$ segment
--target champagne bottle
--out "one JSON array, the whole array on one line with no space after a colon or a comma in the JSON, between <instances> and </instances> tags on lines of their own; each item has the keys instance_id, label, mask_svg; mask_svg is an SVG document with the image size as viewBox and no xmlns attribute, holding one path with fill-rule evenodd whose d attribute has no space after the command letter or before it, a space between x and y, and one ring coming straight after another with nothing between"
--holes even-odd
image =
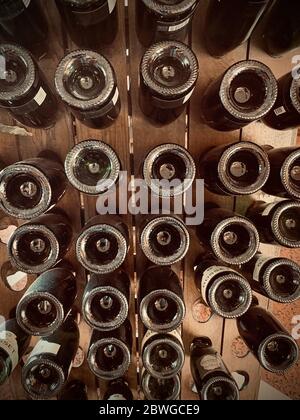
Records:
<instances>
[{"instance_id":1,"label":"champagne bottle","mask_svg":"<svg viewBox=\"0 0 300 420\"><path fill-rule=\"evenodd\" d=\"M174 401L179 399L181 388L180 379L178 375L171 378L165 379L159 379L152 376L147 372L145 370L142 376L142 390L145 396L145 400L154 401L158 400L163 401Z\"/></svg>"},{"instance_id":2,"label":"champagne bottle","mask_svg":"<svg viewBox=\"0 0 300 420\"><path fill-rule=\"evenodd\" d=\"M121 378L122 379L117 379L110 382L108 385L106 392L105 392L103 400L114 401L120 400L129 401L133 401L133 395L129 387L129 386L125 380Z\"/></svg>"},{"instance_id":3,"label":"champagne bottle","mask_svg":"<svg viewBox=\"0 0 300 420\"><path fill-rule=\"evenodd\" d=\"M119 92L117 85L116 76L113 68L109 61L102 55L93 51L87 50L77 50L68 54L62 59L57 68L55 76L55 82L56 90L63 102L67 105L74 116L84 124L89 127L103 129L113 124L119 115L121 108Z\"/></svg>"},{"instance_id":4,"label":"champagne bottle","mask_svg":"<svg viewBox=\"0 0 300 420\"><path fill-rule=\"evenodd\" d=\"M4 384L4 383L10 376L13 371L19 363L29 346L30 336L21 329L17 323L16 319L10 319L0 324L0 385Z\"/></svg>"},{"instance_id":5,"label":"champagne bottle","mask_svg":"<svg viewBox=\"0 0 300 420\"><path fill-rule=\"evenodd\" d=\"M52 333L61 326L72 307L75 301L77 293L76 280L72 272L64 268L55 268L43 274L29 287L24 295L19 302L17 306L16 318L20 327L30 335L46 337Z\"/></svg>"},{"instance_id":6,"label":"champagne bottle","mask_svg":"<svg viewBox=\"0 0 300 420\"><path fill-rule=\"evenodd\" d=\"M200 337L194 339L191 346L191 371L200 399L205 401L222 400L239 400L239 390L237 385L231 374L218 353L213 347L211 340L206 337Z\"/></svg>"},{"instance_id":7,"label":"champagne bottle","mask_svg":"<svg viewBox=\"0 0 300 420\"><path fill-rule=\"evenodd\" d=\"M202 115L204 122L212 128L221 131L231 131L238 130L252 123L265 117L273 107L277 99L278 91L278 87L276 79L272 72L267 66L260 62L253 60L247 60L236 63L232 66L218 79L208 86L202 101Z\"/></svg>"},{"instance_id":8,"label":"champagne bottle","mask_svg":"<svg viewBox=\"0 0 300 420\"><path fill-rule=\"evenodd\" d=\"M173 41L163 41L153 45L147 50L142 59L140 69L140 82L139 99L141 110L152 123L159 126L169 124L174 121L183 113L188 102L192 95L198 79L199 67L197 57L190 48L181 42Z\"/></svg>"},{"instance_id":9,"label":"champagne bottle","mask_svg":"<svg viewBox=\"0 0 300 420\"><path fill-rule=\"evenodd\" d=\"M140 280L138 297L140 318L147 329L155 332L164 333L170 332L178 328L183 321L186 312L181 283L177 275L168 267L150 267L143 275Z\"/></svg>"},{"instance_id":10,"label":"champagne bottle","mask_svg":"<svg viewBox=\"0 0 300 420\"><path fill-rule=\"evenodd\" d=\"M283 373L294 366L297 362L299 358L299 351L297 343L274 317L264 309L254 305L247 313L237 320L237 324L240 335L256 358L257 358L263 368L273 373Z\"/></svg>"},{"instance_id":11,"label":"champagne bottle","mask_svg":"<svg viewBox=\"0 0 300 420\"><path fill-rule=\"evenodd\" d=\"M74 380L69 382L68 382L58 396L57 399L63 401L86 401L88 400L87 389L86 385L82 382L78 380Z\"/></svg>"},{"instance_id":12,"label":"champagne bottle","mask_svg":"<svg viewBox=\"0 0 300 420\"><path fill-rule=\"evenodd\" d=\"M62 390L68 379L69 374L72 368L72 361L74 360L79 344L79 332L77 324L70 315L61 326L52 334L45 338L41 338L31 353L22 370L22 383L25 390L32 399L50 399L56 397Z\"/></svg>"},{"instance_id":13,"label":"champagne bottle","mask_svg":"<svg viewBox=\"0 0 300 420\"><path fill-rule=\"evenodd\" d=\"M127 274L124 271L120 270L110 274L102 275L92 275L86 287L83 298L82 310L85 320L91 327L101 331L106 331L113 330L121 326L127 318L128 314L130 291L130 280Z\"/></svg>"}]
</instances>

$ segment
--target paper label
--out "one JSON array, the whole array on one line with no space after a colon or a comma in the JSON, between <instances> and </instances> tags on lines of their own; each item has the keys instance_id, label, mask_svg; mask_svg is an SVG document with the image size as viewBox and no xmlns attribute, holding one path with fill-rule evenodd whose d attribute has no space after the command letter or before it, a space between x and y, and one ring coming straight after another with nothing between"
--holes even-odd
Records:
<instances>
[{"instance_id":1,"label":"paper label","mask_svg":"<svg viewBox=\"0 0 300 420\"><path fill-rule=\"evenodd\" d=\"M287 112L285 108L282 106L274 110L275 115L278 116L285 114Z\"/></svg>"},{"instance_id":2,"label":"paper label","mask_svg":"<svg viewBox=\"0 0 300 420\"><path fill-rule=\"evenodd\" d=\"M1 331L0 334L0 348L7 352L11 360L12 366L12 371L14 370L17 365L19 361L18 347L17 338L15 334L9 331Z\"/></svg>"},{"instance_id":3,"label":"paper label","mask_svg":"<svg viewBox=\"0 0 300 420\"><path fill-rule=\"evenodd\" d=\"M159 334L160 333L153 332L149 330L148 330L143 338L141 346L142 350L143 349L148 340L154 336L158 336ZM170 335L176 338L182 345L183 347L183 344L181 336L180 331L176 330L173 331L166 334L166 338L167 337Z\"/></svg>"},{"instance_id":4,"label":"paper label","mask_svg":"<svg viewBox=\"0 0 300 420\"><path fill-rule=\"evenodd\" d=\"M224 273L224 271L228 272L235 272L235 271L229 268L222 266L211 266L204 272L202 277L201 284L201 294L203 299L208 306L209 304L206 297L206 295L207 289L211 281L216 275L220 273Z\"/></svg>"},{"instance_id":5,"label":"paper label","mask_svg":"<svg viewBox=\"0 0 300 420\"><path fill-rule=\"evenodd\" d=\"M259 282L260 278L259 280L260 273L262 268L265 263L272 260L274 258L266 257L260 257L257 261L254 268L253 275L253 280Z\"/></svg>"},{"instance_id":6,"label":"paper label","mask_svg":"<svg viewBox=\"0 0 300 420\"><path fill-rule=\"evenodd\" d=\"M23 3L26 8L28 7L31 1L32 0L23 0Z\"/></svg>"},{"instance_id":7,"label":"paper label","mask_svg":"<svg viewBox=\"0 0 300 420\"><path fill-rule=\"evenodd\" d=\"M41 105L44 101L47 95L43 88L41 86L38 92L34 98L34 101L39 105Z\"/></svg>"},{"instance_id":8,"label":"paper label","mask_svg":"<svg viewBox=\"0 0 300 420\"><path fill-rule=\"evenodd\" d=\"M273 209L278 205L278 201L277 203L273 203L267 206L263 212L262 211L262 216L267 216L271 213L272 209Z\"/></svg>"},{"instance_id":9,"label":"paper label","mask_svg":"<svg viewBox=\"0 0 300 420\"><path fill-rule=\"evenodd\" d=\"M176 25L166 26L167 25L158 26L158 31L165 32L175 32L185 27L189 24L190 20L190 18L187 18L186 20Z\"/></svg>"},{"instance_id":10,"label":"paper label","mask_svg":"<svg viewBox=\"0 0 300 420\"><path fill-rule=\"evenodd\" d=\"M201 360L200 365L205 371L213 371L221 368L222 366L222 364L219 356L217 354L215 355L208 355L204 356Z\"/></svg>"},{"instance_id":11,"label":"paper label","mask_svg":"<svg viewBox=\"0 0 300 420\"><path fill-rule=\"evenodd\" d=\"M112 99L113 105L115 106L119 98L119 92L118 88L117 88L115 93Z\"/></svg>"},{"instance_id":12,"label":"paper label","mask_svg":"<svg viewBox=\"0 0 300 420\"><path fill-rule=\"evenodd\" d=\"M114 394L113 396L112 394L108 400L114 401L123 400L125 401L126 399L123 395L119 394Z\"/></svg>"},{"instance_id":13,"label":"paper label","mask_svg":"<svg viewBox=\"0 0 300 420\"><path fill-rule=\"evenodd\" d=\"M56 343L52 343L41 339L34 348L29 357L32 357L41 354L46 354L44 353L50 354L57 355L59 350L61 346L60 345Z\"/></svg>"},{"instance_id":14,"label":"paper label","mask_svg":"<svg viewBox=\"0 0 300 420\"><path fill-rule=\"evenodd\" d=\"M117 0L108 0L108 5L109 13L111 14L113 11L116 5Z\"/></svg>"}]
</instances>

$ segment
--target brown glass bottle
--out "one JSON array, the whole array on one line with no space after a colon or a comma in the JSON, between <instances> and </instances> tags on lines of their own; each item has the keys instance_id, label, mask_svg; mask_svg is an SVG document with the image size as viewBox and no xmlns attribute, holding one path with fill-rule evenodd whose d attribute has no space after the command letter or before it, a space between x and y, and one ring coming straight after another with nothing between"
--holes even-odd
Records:
<instances>
[{"instance_id":1,"label":"brown glass bottle","mask_svg":"<svg viewBox=\"0 0 300 420\"><path fill-rule=\"evenodd\" d=\"M275 203L268 203L260 201L254 203L247 211L247 217L258 227L261 242L269 244L278 244L288 248L300 248L300 202L286 200Z\"/></svg>"},{"instance_id":2,"label":"brown glass bottle","mask_svg":"<svg viewBox=\"0 0 300 420\"><path fill-rule=\"evenodd\" d=\"M171 40L184 42L191 28L192 20L199 2L199 0L176 0L172 2L162 2L158 0L136 0L136 25L137 35L140 41L144 46L148 47L156 42L167 40Z\"/></svg>"},{"instance_id":3,"label":"brown glass bottle","mask_svg":"<svg viewBox=\"0 0 300 420\"><path fill-rule=\"evenodd\" d=\"M114 40L117 34L118 28L118 9L117 0L56 0L56 4L70 36L73 42L80 48L89 48L97 50L102 47L111 44Z\"/></svg>"},{"instance_id":4,"label":"brown glass bottle","mask_svg":"<svg viewBox=\"0 0 300 420\"><path fill-rule=\"evenodd\" d=\"M255 121L259 120L265 117L273 107L276 101L278 92L277 82L272 72L267 66L260 62L253 60L245 60L237 63L230 67L220 78L215 81L207 88L202 101L202 117L205 123L214 129L221 131L232 131L240 129Z\"/></svg>"},{"instance_id":5,"label":"brown glass bottle","mask_svg":"<svg viewBox=\"0 0 300 420\"><path fill-rule=\"evenodd\" d=\"M17 228L10 238L8 245L8 251L12 264L20 271L30 274L40 274L55 266L66 254L70 246L72 238L72 228L70 220L64 212L60 211L55 213L50 213L41 216Z\"/></svg>"},{"instance_id":6,"label":"brown glass bottle","mask_svg":"<svg viewBox=\"0 0 300 420\"><path fill-rule=\"evenodd\" d=\"M300 125L300 81L292 72L290 72L278 80L278 85L279 87L277 100L270 112L264 117L263 122L270 127L277 130L288 130L298 128Z\"/></svg>"},{"instance_id":7,"label":"brown glass bottle","mask_svg":"<svg viewBox=\"0 0 300 420\"><path fill-rule=\"evenodd\" d=\"M125 401L133 401L133 396L132 392L129 387L128 383L122 378L121 379L117 379L110 382L104 395L103 400L114 401L122 400Z\"/></svg>"},{"instance_id":8,"label":"brown glass bottle","mask_svg":"<svg viewBox=\"0 0 300 420\"><path fill-rule=\"evenodd\" d=\"M230 265L238 265L243 264L251 260L258 250L259 246L259 234L254 224L250 222L247 218L240 216L229 210L216 207L214 207L205 211L205 218L203 224L198 226L197 233L201 242L212 250L216 258Z\"/></svg>"},{"instance_id":9,"label":"brown glass bottle","mask_svg":"<svg viewBox=\"0 0 300 420\"><path fill-rule=\"evenodd\" d=\"M190 48L181 42L173 41L163 41L153 45L147 50L142 59L140 67L140 78L139 101L142 112L149 118L154 125L160 126L169 124L177 119L184 111L187 103L192 95L197 82L199 69L197 58Z\"/></svg>"},{"instance_id":10,"label":"brown glass bottle","mask_svg":"<svg viewBox=\"0 0 300 420\"><path fill-rule=\"evenodd\" d=\"M69 382L68 382L63 389L59 394L57 397L58 400L63 401L87 401L88 399L87 390L87 386L82 382L78 380L74 380Z\"/></svg>"},{"instance_id":11,"label":"brown glass bottle","mask_svg":"<svg viewBox=\"0 0 300 420\"><path fill-rule=\"evenodd\" d=\"M295 365L299 358L299 351L297 343L275 318L272 314L268 312L264 309L254 305L245 315L237 320L237 324L240 335L256 358L258 359L263 368L274 373L283 373Z\"/></svg>"},{"instance_id":12,"label":"brown glass bottle","mask_svg":"<svg viewBox=\"0 0 300 420\"><path fill-rule=\"evenodd\" d=\"M202 157L199 165L201 178L205 179L205 185L207 189L214 193L221 195L234 195L234 196L254 194L262 188L268 179L270 172L270 166L266 152L259 146L253 143L247 142L239 142L239 143L216 147L206 152Z\"/></svg>"},{"instance_id":13,"label":"brown glass bottle","mask_svg":"<svg viewBox=\"0 0 300 420\"><path fill-rule=\"evenodd\" d=\"M152 376L146 370L142 374L142 381L141 386L146 400L153 401L174 401L178 399L180 394L181 388L181 384L179 376L177 375L167 379L159 379Z\"/></svg>"},{"instance_id":14,"label":"brown glass bottle","mask_svg":"<svg viewBox=\"0 0 300 420\"><path fill-rule=\"evenodd\" d=\"M191 347L191 373L200 399L205 401L222 400L238 400L240 399L238 386L232 376L228 369L225 365L221 357L216 350L214 350L213 345L210 339L206 337L198 337L193 340Z\"/></svg>"},{"instance_id":15,"label":"brown glass bottle","mask_svg":"<svg viewBox=\"0 0 300 420\"><path fill-rule=\"evenodd\" d=\"M17 121L26 126L34 128L42 128L46 129L50 128L55 124L57 111L57 101L35 61L28 51L22 47L12 44L0 44L0 55L5 61L5 77L0 79L0 107L5 109L10 112Z\"/></svg>"},{"instance_id":16,"label":"brown glass bottle","mask_svg":"<svg viewBox=\"0 0 300 420\"><path fill-rule=\"evenodd\" d=\"M109 61L103 56L96 52L88 50L77 50L70 53L63 58L59 64L55 76L55 82L56 90L61 99L70 109L74 116L84 124L92 128L104 129L113 124L119 115L121 109L121 105L119 91L117 85L116 76L113 68Z\"/></svg>"}]
</instances>

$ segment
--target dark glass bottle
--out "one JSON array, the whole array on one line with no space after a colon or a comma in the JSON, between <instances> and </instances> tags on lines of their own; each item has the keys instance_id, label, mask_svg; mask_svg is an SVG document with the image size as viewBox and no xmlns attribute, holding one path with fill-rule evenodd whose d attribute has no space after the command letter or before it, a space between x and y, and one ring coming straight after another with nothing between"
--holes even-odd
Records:
<instances>
[{"instance_id":1,"label":"dark glass bottle","mask_svg":"<svg viewBox=\"0 0 300 420\"><path fill-rule=\"evenodd\" d=\"M148 330L145 335L142 342L141 349L143 364L144 368L154 377L160 379L169 379L180 373L180 372L183 367L185 359L185 351L180 332L176 330L169 333L155 333L149 330Z\"/></svg>"},{"instance_id":2,"label":"dark glass bottle","mask_svg":"<svg viewBox=\"0 0 300 420\"><path fill-rule=\"evenodd\" d=\"M120 270L113 273L104 275L92 275L86 287L83 298L82 309L83 315L87 323L93 328L103 331L107 331L115 329L124 323L127 318L128 314L130 291L130 280L127 274L124 271Z\"/></svg>"},{"instance_id":3,"label":"dark glass bottle","mask_svg":"<svg viewBox=\"0 0 300 420\"><path fill-rule=\"evenodd\" d=\"M193 158L187 150L181 146L174 144L164 144L153 149L146 157L143 163L142 171L144 180L153 193L162 197L172 197L180 195L186 192L192 185L196 175L196 166Z\"/></svg>"},{"instance_id":4,"label":"dark glass bottle","mask_svg":"<svg viewBox=\"0 0 300 420\"><path fill-rule=\"evenodd\" d=\"M71 271L63 268L55 268L43 274L28 288L26 292L17 305L16 317L19 324L28 334L35 336L40 336L45 337L53 333L56 329L60 327L69 313L75 301L77 294L76 280Z\"/></svg>"},{"instance_id":5,"label":"dark glass bottle","mask_svg":"<svg viewBox=\"0 0 300 420\"><path fill-rule=\"evenodd\" d=\"M63 58L59 64L55 76L55 82L56 90L61 99L70 109L73 115L84 124L92 128L96 128L103 129L113 124L119 115L121 109L121 105L119 91L117 85L116 76L113 68L109 61L103 56L96 52L87 50L77 50L70 53Z\"/></svg>"},{"instance_id":6,"label":"dark glass bottle","mask_svg":"<svg viewBox=\"0 0 300 420\"><path fill-rule=\"evenodd\" d=\"M118 28L118 11L117 0L56 0L56 4L72 40L79 48L89 48L97 50L102 47L111 44L114 40L117 34Z\"/></svg>"},{"instance_id":7,"label":"dark glass bottle","mask_svg":"<svg viewBox=\"0 0 300 420\"><path fill-rule=\"evenodd\" d=\"M140 279L139 288L139 311L141 319L146 328L152 331L162 333L170 332L178 328L183 321L186 311L181 283L177 275L168 267L149 267Z\"/></svg>"},{"instance_id":8,"label":"dark glass bottle","mask_svg":"<svg viewBox=\"0 0 300 420\"><path fill-rule=\"evenodd\" d=\"M91 338L88 356L88 361L91 371L99 378L106 380L113 380L122 377L127 371L131 363L132 341L133 340L132 333L132 328L130 323L128 320L117 329L108 332L104 332L94 330Z\"/></svg>"},{"instance_id":9,"label":"dark glass bottle","mask_svg":"<svg viewBox=\"0 0 300 420\"><path fill-rule=\"evenodd\" d=\"M37 0L0 0L0 36L6 41L11 42L11 41L20 43L30 50L38 57L40 57L46 53L48 49L47 41L48 37L48 26L47 21L39 1Z\"/></svg>"},{"instance_id":10,"label":"dark glass bottle","mask_svg":"<svg viewBox=\"0 0 300 420\"><path fill-rule=\"evenodd\" d=\"M156 42L167 40L179 41L184 42L191 28L193 17L199 2L199 0L178 0L171 2L162 2L158 0L136 0L136 25L137 35L140 41L144 46L148 47Z\"/></svg>"},{"instance_id":11,"label":"dark glass bottle","mask_svg":"<svg viewBox=\"0 0 300 420\"><path fill-rule=\"evenodd\" d=\"M300 29L299 25L300 15L300 5L298 1L290 0L276 0L266 18L263 34L264 48L267 53L272 56L280 56L293 49L300 47Z\"/></svg>"},{"instance_id":12,"label":"dark glass bottle","mask_svg":"<svg viewBox=\"0 0 300 420\"><path fill-rule=\"evenodd\" d=\"M276 101L278 93L278 88L276 79L271 70L265 65L260 62L252 60L247 60L236 63L232 66L218 79L211 84L207 89L202 100L202 116L205 123L214 129L221 131L231 131L238 130L257 120L264 118L270 111L273 107Z\"/></svg>"},{"instance_id":13,"label":"dark glass bottle","mask_svg":"<svg viewBox=\"0 0 300 420\"><path fill-rule=\"evenodd\" d=\"M173 401L178 400L180 393L181 389L181 385L179 376L177 375L167 379L159 379L152 376L145 370L142 375L142 390L145 396L145 400L154 401Z\"/></svg>"},{"instance_id":14,"label":"dark glass bottle","mask_svg":"<svg viewBox=\"0 0 300 420\"><path fill-rule=\"evenodd\" d=\"M300 202L285 200L274 203L267 203L262 201L254 202L247 212L247 217L258 227L261 242L269 244L277 244L289 248L300 248Z\"/></svg>"},{"instance_id":15,"label":"dark glass bottle","mask_svg":"<svg viewBox=\"0 0 300 420\"><path fill-rule=\"evenodd\" d=\"M251 36L264 12L270 3L270 0L210 0L206 18L204 30L206 49L213 56L220 57L233 50L248 40Z\"/></svg>"},{"instance_id":16,"label":"dark glass bottle","mask_svg":"<svg viewBox=\"0 0 300 420\"><path fill-rule=\"evenodd\" d=\"M57 397L58 400L65 401L84 401L88 400L87 389L86 385L82 382L78 380L74 380L69 382L68 382L63 389L59 394Z\"/></svg>"},{"instance_id":17,"label":"dark glass bottle","mask_svg":"<svg viewBox=\"0 0 300 420\"><path fill-rule=\"evenodd\" d=\"M268 194L284 198L292 198L300 201L300 148L292 147L286 147L284 148L271 148L267 151L271 167L270 176L267 182L262 190Z\"/></svg>"},{"instance_id":18,"label":"dark glass bottle","mask_svg":"<svg viewBox=\"0 0 300 420\"><path fill-rule=\"evenodd\" d=\"M72 236L72 230L71 221L63 211L55 213L50 213L41 216L36 219L17 228L10 238L8 245L8 251L12 264L21 271L30 274L40 274L55 266L67 253L71 244Z\"/></svg>"},{"instance_id":19,"label":"dark glass bottle","mask_svg":"<svg viewBox=\"0 0 300 420\"><path fill-rule=\"evenodd\" d=\"M72 363L78 350L79 340L79 332L77 324L70 315L63 324L52 334L45 338L40 339L30 355L22 370L22 383L25 390L32 399L48 399L56 397L60 393L67 381L70 372L72 368Z\"/></svg>"},{"instance_id":20,"label":"dark glass bottle","mask_svg":"<svg viewBox=\"0 0 300 420\"><path fill-rule=\"evenodd\" d=\"M0 385L4 384L18 364L25 353L29 345L30 341L30 336L21 329L17 323L16 319L10 319L0 324Z\"/></svg>"},{"instance_id":21,"label":"dark glass bottle","mask_svg":"<svg viewBox=\"0 0 300 420\"><path fill-rule=\"evenodd\" d=\"M274 257L267 257L259 253L248 263L243 266L242 271L243 273L249 281L253 290L279 303L291 303L300 299L300 266L295 262L286 258Z\"/></svg>"},{"instance_id":22,"label":"dark glass bottle","mask_svg":"<svg viewBox=\"0 0 300 420\"><path fill-rule=\"evenodd\" d=\"M64 168L54 155L45 153L39 154L39 157L30 159L8 166L0 172L0 207L4 212L13 217L29 220L39 216L50 210L54 207L63 195L66 189L67 183Z\"/></svg>"},{"instance_id":23,"label":"dark glass bottle","mask_svg":"<svg viewBox=\"0 0 300 420\"><path fill-rule=\"evenodd\" d=\"M218 261L211 255L200 257L195 268L195 284L200 293L203 300L213 311L222 317L227 318L236 318L241 316L250 308L252 301L252 290L247 280L240 274L236 271L228 267L224 266L224 264Z\"/></svg>"},{"instance_id":24,"label":"dark glass bottle","mask_svg":"<svg viewBox=\"0 0 300 420\"><path fill-rule=\"evenodd\" d=\"M129 387L129 386L125 380L121 378L121 379L114 380L109 383L106 391L104 395L103 400L115 401L120 400L129 401L133 401L133 395Z\"/></svg>"},{"instance_id":25,"label":"dark glass bottle","mask_svg":"<svg viewBox=\"0 0 300 420\"><path fill-rule=\"evenodd\" d=\"M119 179L121 164L116 152L108 145L100 140L90 140L84 141L75 146L68 154L65 161L65 170L69 181L76 189L83 193L91 195L98 195L106 192L111 188L115 186Z\"/></svg>"},{"instance_id":26,"label":"dark glass bottle","mask_svg":"<svg viewBox=\"0 0 300 420\"><path fill-rule=\"evenodd\" d=\"M300 127L300 86L299 79L296 79L292 71L279 79L278 84L279 88L277 101L269 113L264 117L263 122L270 127L277 130L288 130Z\"/></svg>"},{"instance_id":27,"label":"dark glass bottle","mask_svg":"<svg viewBox=\"0 0 300 420\"><path fill-rule=\"evenodd\" d=\"M2 56L5 63L5 67L4 78L0 78L0 107L5 109L10 112L17 121L26 126L34 128L50 128L55 124L57 111L57 101L52 91L48 85L38 66L28 51L22 47L12 44L0 44L0 59Z\"/></svg>"},{"instance_id":28,"label":"dark glass bottle","mask_svg":"<svg viewBox=\"0 0 300 420\"><path fill-rule=\"evenodd\" d=\"M166 266L172 265L182 260L186 255L188 251L190 243L190 235L184 223L178 218L170 216L161 216L146 222L144 226L141 230L140 243L142 250L147 258L153 263L157 265Z\"/></svg>"},{"instance_id":29,"label":"dark glass bottle","mask_svg":"<svg viewBox=\"0 0 300 420\"><path fill-rule=\"evenodd\" d=\"M173 41L163 41L153 45L147 50L142 59L140 69L140 80L139 99L141 110L154 124L159 126L169 124L177 119L184 111L187 103L192 95L198 79L199 67L197 58L190 48L181 42Z\"/></svg>"},{"instance_id":30,"label":"dark glass bottle","mask_svg":"<svg viewBox=\"0 0 300 420\"><path fill-rule=\"evenodd\" d=\"M247 218L240 216L229 210L216 207L206 210L203 224L198 227L197 232L199 238L201 242L212 250L216 258L230 265L238 265L243 264L251 260L258 250L259 246L259 235L255 225L250 222Z\"/></svg>"},{"instance_id":31,"label":"dark glass bottle","mask_svg":"<svg viewBox=\"0 0 300 420\"><path fill-rule=\"evenodd\" d=\"M218 353L213 347L211 340L206 337L200 337L194 339L191 346L191 371L200 399L205 401L222 400L239 400L239 390L237 385L231 374Z\"/></svg>"},{"instance_id":32,"label":"dark glass bottle","mask_svg":"<svg viewBox=\"0 0 300 420\"><path fill-rule=\"evenodd\" d=\"M76 249L77 260L89 271L96 274L106 274L111 273L118 269L124 262L128 252L129 246L129 235L128 228L119 216L96 216L89 221L83 229L77 240Z\"/></svg>"},{"instance_id":33,"label":"dark glass bottle","mask_svg":"<svg viewBox=\"0 0 300 420\"><path fill-rule=\"evenodd\" d=\"M240 142L235 144L229 144L216 147L211 149L204 154L200 161L200 175L205 181L205 186L212 192L221 195L250 195L255 193L263 187L269 177L270 171L270 166L267 154L261 147L253 143L247 142Z\"/></svg>"},{"instance_id":34,"label":"dark glass bottle","mask_svg":"<svg viewBox=\"0 0 300 420\"><path fill-rule=\"evenodd\" d=\"M258 359L263 368L274 373L283 373L295 365L299 358L299 351L297 343L274 317L264 309L254 305L247 313L237 320L237 324L240 335L256 358Z\"/></svg>"}]
</instances>

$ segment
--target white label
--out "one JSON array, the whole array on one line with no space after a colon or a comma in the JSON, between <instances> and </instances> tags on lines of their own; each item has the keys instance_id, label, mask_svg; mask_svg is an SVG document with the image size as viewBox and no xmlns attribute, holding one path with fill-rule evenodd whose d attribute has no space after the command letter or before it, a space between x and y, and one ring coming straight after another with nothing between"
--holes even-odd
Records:
<instances>
[{"instance_id":1,"label":"white label","mask_svg":"<svg viewBox=\"0 0 300 420\"><path fill-rule=\"evenodd\" d=\"M28 7L31 1L32 0L23 0L23 4L24 4L26 8Z\"/></svg>"},{"instance_id":2,"label":"white label","mask_svg":"<svg viewBox=\"0 0 300 420\"><path fill-rule=\"evenodd\" d=\"M286 109L282 106L274 110L275 115L278 116L282 115L286 113Z\"/></svg>"},{"instance_id":3,"label":"white label","mask_svg":"<svg viewBox=\"0 0 300 420\"><path fill-rule=\"evenodd\" d=\"M192 91L188 94L186 95L183 101L183 104L185 104L191 97L194 91L194 89L192 89Z\"/></svg>"},{"instance_id":4,"label":"white label","mask_svg":"<svg viewBox=\"0 0 300 420\"><path fill-rule=\"evenodd\" d=\"M114 401L123 400L125 401L126 399L123 395L119 394L114 394L113 396L112 394L108 400Z\"/></svg>"},{"instance_id":5,"label":"white label","mask_svg":"<svg viewBox=\"0 0 300 420\"><path fill-rule=\"evenodd\" d=\"M43 88L41 87L38 92L34 98L34 101L39 105L41 105L44 101L47 95Z\"/></svg>"},{"instance_id":6,"label":"white label","mask_svg":"<svg viewBox=\"0 0 300 420\"><path fill-rule=\"evenodd\" d=\"M174 32L183 28L189 24L190 20L190 18L187 19L181 23L177 25L171 26L168 28L168 32Z\"/></svg>"},{"instance_id":7,"label":"white label","mask_svg":"<svg viewBox=\"0 0 300 420\"><path fill-rule=\"evenodd\" d=\"M267 257L263 257L263 256L259 258L258 259L255 265L253 275L253 280L259 282L259 280L260 272L262 268L265 263L272 260L274 258Z\"/></svg>"},{"instance_id":8,"label":"white label","mask_svg":"<svg viewBox=\"0 0 300 420\"><path fill-rule=\"evenodd\" d=\"M203 369L207 371L212 371L221 368L222 364L218 355L207 355L202 358L200 364Z\"/></svg>"},{"instance_id":9,"label":"white label","mask_svg":"<svg viewBox=\"0 0 300 420\"><path fill-rule=\"evenodd\" d=\"M271 213L272 209L273 209L278 205L278 201L277 203L273 203L267 206L263 212L262 211L262 216L267 216Z\"/></svg>"},{"instance_id":10,"label":"white label","mask_svg":"<svg viewBox=\"0 0 300 420\"><path fill-rule=\"evenodd\" d=\"M143 338L141 346L142 350L143 349L147 341L154 336L157 336L161 334L148 330ZM180 332L181 331L175 330L166 334L166 337L170 335L176 338L182 345L183 346L182 338Z\"/></svg>"},{"instance_id":11,"label":"white label","mask_svg":"<svg viewBox=\"0 0 300 420\"><path fill-rule=\"evenodd\" d=\"M117 105L116 104L119 98L119 92L118 88L117 88L115 93L112 99L113 105Z\"/></svg>"},{"instance_id":12,"label":"white label","mask_svg":"<svg viewBox=\"0 0 300 420\"><path fill-rule=\"evenodd\" d=\"M52 343L41 339L34 348L29 357L35 356L37 355L46 353L49 354L57 355L59 350L61 346L60 345L56 343Z\"/></svg>"},{"instance_id":13,"label":"white label","mask_svg":"<svg viewBox=\"0 0 300 420\"><path fill-rule=\"evenodd\" d=\"M9 331L1 331L0 334L0 348L7 352L11 360L12 366L12 371L14 370L17 365L19 361L18 347L17 338L15 334Z\"/></svg>"},{"instance_id":14,"label":"white label","mask_svg":"<svg viewBox=\"0 0 300 420\"><path fill-rule=\"evenodd\" d=\"M211 266L204 272L202 277L201 284L201 294L203 299L207 305L209 305L206 296L207 289L211 281L216 275L220 273L224 273L224 271L228 272L235 272L235 271L231 269L224 266Z\"/></svg>"},{"instance_id":15,"label":"white label","mask_svg":"<svg viewBox=\"0 0 300 420\"><path fill-rule=\"evenodd\" d=\"M108 6L110 15L113 11L116 5L117 0L108 0Z\"/></svg>"}]
</instances>

